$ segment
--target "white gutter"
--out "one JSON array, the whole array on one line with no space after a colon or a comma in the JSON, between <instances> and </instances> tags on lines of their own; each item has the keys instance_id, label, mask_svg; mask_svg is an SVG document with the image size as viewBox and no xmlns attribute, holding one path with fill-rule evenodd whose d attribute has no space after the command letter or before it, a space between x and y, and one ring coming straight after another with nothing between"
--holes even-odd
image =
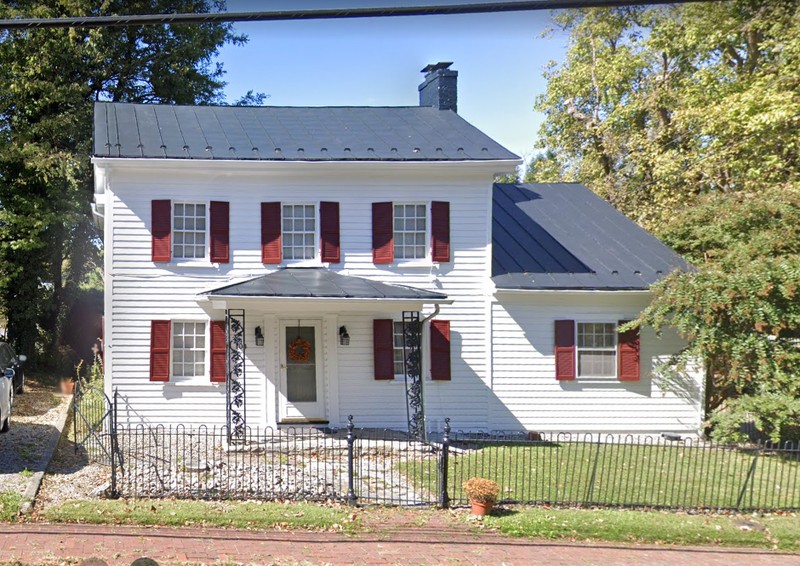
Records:
<instances>
[{"instance_id":1,"label":"white gutter","mask_svg":"<svg viewBox=\"0 0 800 566\"><path fill-rule=\"evenodd\" d=\"M410 302L435 304L437 310L434 311L434 315L438 313L438 304L452 304L455 299L397 298L329 297L278 296L226 295L215 295L198 295L196 300L228 300L289 301L304 302L309 301L323 303L336 303L340 302L349 303L363 303L392 302Z\"/></svg>"},{"instance_id":2,"label":"white gutter","mask_svg":"<svg viewBox=\"0 0 800 566\"><path fill-rule=\"evenodd\" d=\"M638 290L622 289L618 290L608 289L511 289L495 288L495 294L516 294L520 295L535 294L549 294L572 295L592 295L596 294L605 295L625 295L642 296L651 294L651 290Z\"/></svg>"}]
</instances>

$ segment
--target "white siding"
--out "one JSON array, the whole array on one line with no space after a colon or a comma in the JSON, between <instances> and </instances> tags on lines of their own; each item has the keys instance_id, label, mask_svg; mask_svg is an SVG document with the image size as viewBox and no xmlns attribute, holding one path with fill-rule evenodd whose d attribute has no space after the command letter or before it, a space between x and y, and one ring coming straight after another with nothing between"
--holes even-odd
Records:
<instances>
[{"instance_id":1,"label":"white siding","mask_svg":"<svg viewBox=\"0 0 800 566\"><path fill-rule=\"evenodd\" d=\"M339 172L310 164L307 170L276 172L266 163L257 171L252 164L205 167L197 162L176 164L170 168L108 164L102 177L107 184L105 244L112 249L106 267L106 291L110 296L110 312L106 312L106 345L110 352L107 373L129 406L126 418L151 422L223 425L225 417L225 387L219 384L166 384L149 382L149 333L151 319L223 318L224 311L196 298L198 293L270 272L276 267L261 264L260 235L260 202L339 202L342 262L328 267L341 273L447 293L455 304L443 306L439 318L451 320L453 382L429 382L426 391L428 415L436 421L451 415L457 427L485 426L488 419L488 315L487 274L490 263L487 221L491 176L486 172L464 172L458 163L431 169L408 167ZM305 311L304 318L338 317L336 324L346 324L353 341L327 360L338 367L326 368L328 392L328 416L333 424L344 424L347 414L354 414L359 425L404 427L406 418L403 388L400 384L377 382L372 378L372 318L389 318L385 312L351 314L345 306L316 313ZM155 199L202 202L215 200L230 201L230 264L217 265L154 264L151 260L151 201ZM372 264L371 203L384 201L429 203L434 200L450 201L452 263ZM276 319L264 320L273 303L257 305L247 304L247 380L248 424L275 424L275 349L253 347L255 325L263 326L268 341L279 319L291 313L274 311Z\"/></svg>"},{"instance_id":2,"label":"white siding","mask_svg":"<svg viewBox=\"0 0 800 566\"><path fill-rule=\"evenodd\" d=\"M654 374L653 368L685 345L673 331L665 330L661 338L646 327L641 334L641 380L637 382L620 382L614 378L602 379L579 378L574 381L556 381L553 355L555 320L615 321L634 318L645 305L647 298L628 295L610 296L606 294L560 295L552 293L500 294L493 307L493 363L494 367L491 426L495 429L552 431L650 433L671 432L696 434L701 426L701 404L703 397L703 380L700 372L693 368L686 376L666 377Z\"/></svg>"}]
</instances>

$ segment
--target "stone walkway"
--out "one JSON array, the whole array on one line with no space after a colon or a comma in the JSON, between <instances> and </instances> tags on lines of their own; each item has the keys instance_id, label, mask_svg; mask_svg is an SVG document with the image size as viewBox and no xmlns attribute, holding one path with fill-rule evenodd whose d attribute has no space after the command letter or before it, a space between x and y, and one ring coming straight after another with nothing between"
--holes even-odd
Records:
<instances>
[{"instance_id":1,"label":"stone walkway","mask_svg":"<svg viewBox=\"0 0 800 566\"><path fill-rule=\"evenodd\" d=\"M229 529L159 528L24 523L2 525L3 535L0 539L0 563L18 561L23 564L58 563L87 564L130 565L134 560L145 556L156 560L160 564L332 564L385 564L412 565L426 564L523 565L611 565L616 566L701 564L705 566L783 566L800 565L800 555L755 550L682 547L635 546L587 543L565 543L508 538L497 534L467 532L462 529L426 529L403 527L388 532L352 535L330 533L233 530Z\"/></svg>"}]
</instances>

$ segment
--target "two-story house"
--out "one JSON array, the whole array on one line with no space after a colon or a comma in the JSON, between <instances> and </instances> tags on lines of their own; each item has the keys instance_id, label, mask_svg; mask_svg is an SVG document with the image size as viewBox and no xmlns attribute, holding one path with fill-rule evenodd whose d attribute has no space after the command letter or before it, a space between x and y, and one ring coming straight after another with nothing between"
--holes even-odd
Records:
<instances>
[{"instance_id":1,"label":"two-story house","mask_svg":"<svg viewBox=\"0 0 800 566\"><path fill-rule=\"evenodd\" d=\"M653 369L684 345L675 335L616 331L619 322L633 318L648 301L649 285L686 262L580 185L493 185L496 174L512 172L521 160L457 115L456 72L441 64L427 66L416 107L197 107L111 103L96 103L94 156L96 213L105 241L105 331L106 391L119 391L121 421L241 426L298 424L342 426L351 413L360 425L420 431L425 424L438 430L446 416L460 429L697 432L701 422L702 376L696 369L668 380Z\"/></svg>"}]
</instances>

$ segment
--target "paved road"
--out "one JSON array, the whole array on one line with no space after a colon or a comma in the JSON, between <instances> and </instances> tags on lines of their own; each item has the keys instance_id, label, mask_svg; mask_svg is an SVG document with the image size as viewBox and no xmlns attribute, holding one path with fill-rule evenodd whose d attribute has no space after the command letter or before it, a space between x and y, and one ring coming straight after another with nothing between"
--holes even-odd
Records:
<instances>
[{"instance_id":1,"label":"paved road","mask_svg":"<svg viewBox=\"0 0 800 566\"><path fill-rule=\"evenodd\" d=\"M732 566L738 564L753 566L800 565L800 555L762 551L680 547L630 546L607 544L575 544L514 539L492 534L478 534L450 529L399 528L389 533L348 535L332 533L322 533L183 528L28 524L0 525L0 563L17 560L25 564L35 564L47 560L71 558L100 558L110 565L128 565L136 559L145 556L155 559L160 564L185 563L304 564L388 564L411 565L425 564L526 565L656 565L673 566L691 564L707 566Z\"/></svg>"}]
</instances>

